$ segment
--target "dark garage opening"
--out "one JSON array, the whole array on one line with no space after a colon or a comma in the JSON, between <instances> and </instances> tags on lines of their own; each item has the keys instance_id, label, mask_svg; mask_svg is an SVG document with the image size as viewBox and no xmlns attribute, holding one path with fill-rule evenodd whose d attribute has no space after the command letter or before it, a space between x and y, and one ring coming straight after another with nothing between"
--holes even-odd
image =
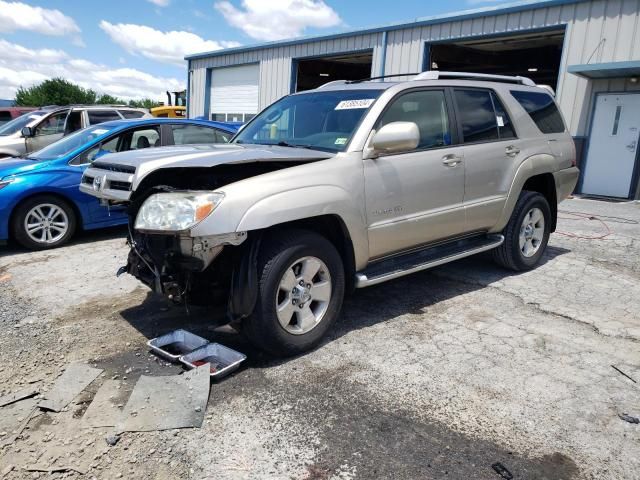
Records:
<instances>
[{"instance_id":1,"label":"dark garage opening","mask_svg":"<svg viewBox=\"0 0 640 480\"><path fill-rule=\"evenodd\" d=\"M301 60L297 60L296 78L295 91L302 91L316 88L328 82L336 80L354 80L365 79L371 77L372 61L372 52L364 52L343 55Z\"/></svg>"},{"instance_id":2,"label":"dark garage opening","mask_svg":"<svg viewBox=\"0 0 640 480\"><path fill-rule=\"evenodd\" d=\"M529 77L537 83L550 86L555 89L558 79L564 39L564 29L550 31L456 42L431 44L429 62L432 70L455 71L507 75L519 75Z\"/></svg>"}]
</instances>

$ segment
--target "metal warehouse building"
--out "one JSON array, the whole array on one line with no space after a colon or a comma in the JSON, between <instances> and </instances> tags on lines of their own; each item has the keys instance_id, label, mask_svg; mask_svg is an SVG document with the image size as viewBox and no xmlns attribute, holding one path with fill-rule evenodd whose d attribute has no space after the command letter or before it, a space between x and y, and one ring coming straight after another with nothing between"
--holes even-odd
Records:
<instances>
[{"instance_id":1,"label":"metal warehouse building","mask_svg":"<svg viewBox=\"0 0 640 480\"><path fill-rule=\"evenodd\" d=\"M528 76L538 83L553 86L571 133L575 137L582 174L578 189L581 193L622 198L640 198L638 147L640 131L640 0L546 0L513 3L502 6L421 19L408 23L321 36L216 51L188 56L189 116L205 116L216 120L247 121L263 108L286 94L316 87L331 80L364 78L376 76L413 73L431 69Z\"/></svg>"}]
</instances>

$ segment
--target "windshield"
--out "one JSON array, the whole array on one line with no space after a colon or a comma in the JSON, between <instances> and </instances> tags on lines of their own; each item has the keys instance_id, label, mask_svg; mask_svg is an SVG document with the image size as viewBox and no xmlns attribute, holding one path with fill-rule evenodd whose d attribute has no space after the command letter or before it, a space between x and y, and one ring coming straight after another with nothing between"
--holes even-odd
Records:
<instances>
[{"instance_id":1,"label":"windshield","mask_svg":"<svg viewBox=\"0 0 640 480\"><path fill-rule=\"evenodd\" d=\"M101 125L96 125L76 132L36 152L29 154L27 158L35 160L54 160L70 153L100 137L102 137L116 127Z\"/></svg>"},{"instance_id":2,"label":"windshield","mask_svg":"<svg viewBox=\"0 0 640 480\"><path fill-rule=\"evenodd\" d=\"M384 90L343 90L341 91L316 91L309 93L288 96L267 108L235 136L234 143L292 146L296 146L333 152L344 151L361 119L382 92Z\"/></svg>"},{"instance_id":3,"label":"windshield","mask_svg":"<svg viewBox=\"0 0 640 480\"><path fill-rule=\"evenodd\" d=\"M19 131L33 121L41 118L46 112L44 111L34 111L24 114L5 124L0 127L0 136L5 136L13 134Z\"/></svg>"}]
</instances>

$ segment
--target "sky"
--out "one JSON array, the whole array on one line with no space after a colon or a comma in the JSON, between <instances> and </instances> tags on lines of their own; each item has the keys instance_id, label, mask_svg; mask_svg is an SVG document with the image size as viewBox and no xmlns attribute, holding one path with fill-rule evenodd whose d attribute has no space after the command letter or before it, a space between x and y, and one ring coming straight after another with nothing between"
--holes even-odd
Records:
<instances>
[{"instance_id":1,"label":"sky","mask_svg":"<svg viewBox=\"0 0 640 480\"><path fill-rule=\"evenodd\" d=\"M396 3L385 0L78 0L0 0L0 98L13 99L18 86L27 87L53 77L61 77L87 88L127 100L145 98L165 100L165 90L176 91L186 87L187 67L184 55L309 35L320 35L399 22L406 22L426 16L497 5L510 0L400 0Z\"/></svg>"}]
</instances>

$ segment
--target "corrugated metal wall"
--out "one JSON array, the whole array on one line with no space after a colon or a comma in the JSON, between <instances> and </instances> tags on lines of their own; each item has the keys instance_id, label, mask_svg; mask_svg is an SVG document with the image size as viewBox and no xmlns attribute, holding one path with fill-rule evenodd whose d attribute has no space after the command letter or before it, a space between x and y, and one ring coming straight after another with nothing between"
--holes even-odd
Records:
<instances>
[{"instance_id":1,"label":"corrugated metal wall","mask_svg":"<svg viewBox=\"0 0 640 480\"><path fill-rule=\"evenodd\" d=\"M444 22L388 31L385 74L416 72L422 70L425 43L487 35L501 34L566 25L567 29L558 90L558 99L573 135L585 135L592 106L593 93L600 91L624 91L640 87L625 80L589 81L565 72L568 65L633 60L640 60L640 0L596 0L527 10L514 13L491 15L459 21ZM373 48L373 73L378 73L382 54L382 32L376 32L333 39L312 41L289 46L264 48L242 53L216 56L191 61L193 71L190 101L190 115L203 115L207 68L255 62L260 62L260 108L289 93L291 82L292 59Z\"/></svg>"}]
</instances>

